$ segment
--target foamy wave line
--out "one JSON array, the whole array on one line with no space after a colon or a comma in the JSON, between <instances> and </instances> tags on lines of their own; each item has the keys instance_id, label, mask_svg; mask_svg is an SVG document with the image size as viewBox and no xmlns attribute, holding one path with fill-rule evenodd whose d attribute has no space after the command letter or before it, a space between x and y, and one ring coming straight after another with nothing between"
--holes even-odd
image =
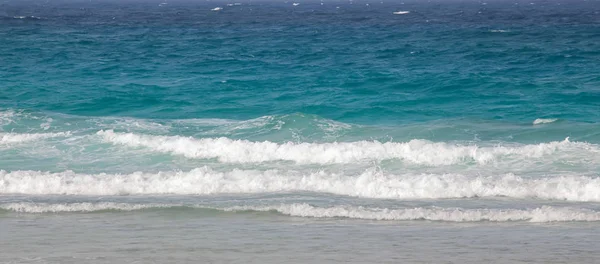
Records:
<instances>
[{"instance_id":1,"label":"foamy wave line","mask_svg":"<svg viewBox=\"0 0 600 264\"><path fill-rule=\"evenodd\" d=\"M577 176L567 176L533 179L519 177L511 174L502 176L470 176L455 174L438 175L434 174L406 175L397 175L384 173L374 170L369 170L357 175L346 175L321 171L312 173L292 171L269 170L265 171L237 169L223 172L204 167L185 172L169 172L149 173L137 172L130 174L77 174L70 171L55 173L32 171L0 171L0 194L31 194L96 195L163 194L202 195L232 193L312 192L370 198L409 199L492 197L502 196L506 197L577 201L600 201L600 178Z\"/></svg>"},{"instance_id":2,"label":"foamy wave line","mask_svg":"<svg viewBox=\"0 0 600 264\"><path fill-rule=\"evenodd\" d=\"M452 222L477 222L481 221L504 222L513 221L546 222L591 221L600 221L600 212L585 209L567 208L561 208L546 206L528 210L506 209L473 209L451 208L427 208L387 209L344 206L338 206L326 208L315 207L307 204L290 204L286 205L257 207L251 206L241 206L223 209L227 211L274 211L286 215L302 217L323 218L344 218L374 220L394 220L398 221L415 220L443 221Z\"/></svg>"},{"instance_id":3,"label":"foamy wave line","mask_svg":"<svg viewBox=\"0 0 600 264\"><path fill-rule=\"evenodd\" d=\"M457 222L477 222L481 221L504 222L513 221L546 222L591 221L600 221L600 212L587 209L550 207L544 206L538 208L525 210L511 209L476 209L424 207L397 209L375 208L348 206L317 207L304 203L284 204L272 206L238 206L222 208L199 205L153 204L137 204L108 202L96 203L43 203L22 202L14 203L0 204L0 209L22 213L52 213L75 212L120 211L133 211L147 209L180 207L184 208L217 210L227 212L242 212L246 211L263 212L275 212L285 215L299 217L322 218L342 218L372 220L402 221L419 220Z\"/></svg>"},{"instance_id":4,"label":"foamy wave line","mask_svg":"<svg viewBox=\"0 0 600 264\"><path fill-rule=\"evenodd\" d=\"M152 208L165 208L172 207L175 205L151 204L140 204L118 203L109 202L93 203L66 203L62 204L58 203L53 204L49 203L40 203L22 202L20 203L16 203L0 204L0 209L11 211L26 213L47 213L70 212L90 212L111 210L120 211L131 211Z\"/></svg>"},{"instance_id":5,"label":"foamy wave line","mask_svg":"<svg viewBox=\"0 0 600 264\"><path fill-rule=\"evenodd\" d=\"M558 120L559 119L552 118L546 119L540 118L533 120L533 125L543 124L552 123Z\"/></svg>"},{"instance_id":6,"label":"foamy wave line","mask_svg":"<svg viewBox=\"0 0 600 264\"><path fill-rule=\"evenodd\" d=\"M34 141L58 137L67 137L72 134L69 132L59 132L57 133L22 133L24 134L18 133L0 133L0 144L5 143L18 143Z\"/></svg>"},{"instance_id":7,"label":"foamy wave line","mask_svg":"<svg viewBox=\"0 0 600 264\"><path fill-rule=\"evenodd\" d=\"M157 136L129 133L117 133L111 130L97 132L106 142L133 147L143 147L158 152L180 155L190 158L206 159L215 158L221 162L236 163L251 163L273 161L291 161L303 164L317 164L350 163L364 161L399 159L416 164L439 165L448 165L467 162L487 163L495 161L504 156L516 156L520 158L537 158L560 152L576 155L586 153L596 155L600 152L598 146L588 143L564 141L544 143L533 145L480 147L475 145L462 145L443 143L436 143L425 140L414 140L404 143L369 141L325 143L294 143L290 142L280 144L267 141L259 142L254 142L246 140L235 140L227 138L209 138L197 139L189 137L171 136Z\"/></svg>"}]
</instances>

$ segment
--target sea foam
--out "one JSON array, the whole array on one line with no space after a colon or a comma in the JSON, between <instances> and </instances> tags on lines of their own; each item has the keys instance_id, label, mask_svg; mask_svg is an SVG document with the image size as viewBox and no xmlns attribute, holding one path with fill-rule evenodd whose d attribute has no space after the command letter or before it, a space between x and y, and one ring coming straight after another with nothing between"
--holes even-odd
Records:
<instances>
[{"instance_id":1,"label":"sea foam","mask_svg":"<svg viewBox=\"0 0 600 264\"><path fill-rule=\"evenodd\" d=\"M170 205L158 204L141 204L119 203L110 202L92 203L48 203L19 202L21 203L14 203L0 204L0 209L11 211L26 213L43 213L74 212L89 212L113 210L118 211L131 211L152 208L159 208L170 207Z\"/></svg>"},{"instance_id":2,"label":"sea foam","mask_svg":"<svg viewBox=\"0 0 600 264\"><path fill-rule=\"evenodd\" d=\"M27 142L46 139L50 138L61 137L67 137L72 134L69 132L60 132L56 133L0 133L0 144L5 143L18 143Z\"/></svg>"},{"instance_id":3,"label":"sea foam","mask_svg":"<svg viewBox=\"0 0 600 264\"><path fill-rule=\"evenodd\" d=\"M530 198L552 200L583 201L600 201L600 178L570 175L548 178L533 179L520 177L510 174L499 176L471 176L456 174L392 174L370 169L356 175L347 175L339 173L269 170L265 171L236 169L229 171L217 171L204 166L187 172L167 172L149 173L137 172L129 174L80 174L69 171L56 173L32 171L0 171L0 194L26 194L41 195L52 194L75 195L144 195L153 194L202 195L236 193L313 192L369 198L413 199L492 197Z\"/></svg>"},{"instance_id":4,"label":"sea foam","mask_svg":"<svg viewBox=\"0 0 600 264\"><path fill-rule=\"evenodd\" d=\"M597 145L581 142L559 141L529 145L492 146L463 145L415 139L408 142L390 142L368 141L321 143L278 143L266 141L261 142L223 138L206 138L198 139L190 137L172 136L158 136L130 133L118 133L111 130L103 130L96 133L106 142L132 147L140 147L147 148L152 151L184 156L188 158L207 159L217 159L221 162L232 163L253 163L273 161L290 161L302 164L320 164L351 163L363 161L377 161L393 159L398 159L411 163L429 165L447 165L473 162L482 164L496 161L504 157L510 156L519 159L538 158L553 154L559 153L563 156L577 157L582 155L589 156L598 155L600 149Z\"/></svg>"},{"instance_id":5,"label":"sea foam","mask_svg":"<svg viewBox=\"0 0 600 264\"><path fill-rule=\"evenodd\" d=\"M600 212L578 208L545 206L529 209L471 209L457 208L423 207L394 209L382 208L372 208L360 206L344 206L318 207L304 203L300 203L260 206L212 207L205 205L157 204L141 204L106 202L94 203L85 202L81 203L46 203L18 202L12 203L0 204L0 209L22 213L61 213L111 211L131 211L147 209L157 209L178 207L192 209L207 209L228 212L275 212L280 214L298 217L321 218L342 218L372 220L402 221L419 220L457 222L477 222L481 221L502 222L520 221L535 222L600 221Z\"/></svg>"},{"instance_id":6,"label":"sea foam","mask_svg":"<svg viewBox=\"0 0 600 264\"><path fill-rule=\"evenodd\" d=\"M227 211L274 211L286 215L302 217L325 218L344 218L374 220L425 220L434 221L467 222L489 221L496 222L518 221L541 222L591 221L600 221L600 212L586 209L570 208L562 208L546 206L533 209L524 210L510 209L473 209L451 208L424 208L420 207L404 209L370 208L350 206L338 206L326 208L315 207L305 203L303 204L287 204L276 206L243 206L228 208L224 209Z\"/></svg>"},{"instance_id":7,"label":"sea foam","mask_svg":"<svg viewBox=\"0 0 600 264\"><path fill-rule=\"evenodd\" d=\"M0 111L0 126L12 123L13 121L14 123L14 118L16 114L14 110L7 110L5 111Z\"/></svg>"}]
</instances>

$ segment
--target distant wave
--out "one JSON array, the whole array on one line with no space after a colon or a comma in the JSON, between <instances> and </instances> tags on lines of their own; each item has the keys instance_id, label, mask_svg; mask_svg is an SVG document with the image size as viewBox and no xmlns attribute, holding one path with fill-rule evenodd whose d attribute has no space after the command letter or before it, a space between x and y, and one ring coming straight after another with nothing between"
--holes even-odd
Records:
<instances>
[{"instance_id":1,"label":"distant wave","mask_svg":"<svg viewBox=\"0 0 600 264\"><path fill-rule=\"evenodd\" d=\"M391 142L367 141L324 143L276 143L267 141L257 142L245 140L235 140L227 138L208 138L198 139L190 137L172 136L158 136L130 133L118 133L111 130L102 130L97 133L104 141L114 144L132 147L143 147L153 151L178 155L182 155L189 158L208 159L215 158L221 162L242 163L262 162L283 160L304 164L311 164L350 163L364 161L398 159L411 163L433 165L447 165L468 162L485 163L495 161L501 157L511 155L522 158L540 157L558 152L572 152L579 155L581 151L595 154L600 152L600 146L587 143L565 141L544 143L532 145L500 146L481 147L476 145L462 145L446 143L438 143L425 140L413 140L401 143Z\"/></svg>"},{"instance_id":2,"label":"distant wave","mask_svg":"<svg viewBox=\"0 0 600 264\"><path fill-rule=\"evenodd\" d=\"M549 119L538 118L533 121L533 125L543 124L552 123L558 120L559 119L547 118Z\"/></svg>"},{"instance_id":3,"label":"distant wave","mask_svg":"<svg viewBox=\"0 0 600 264\"><path fill-rule=\"evenodd\" d=\"M192 209L201 209L216 210L226 212L275 212L280 214L298 217L323 218L342 218L372 220L403 221L420 220L458 222L478 222L482 221L501 222L521 221L534 222L558 222L581 221L600 221L600 212L587 209L544 206L538 208L521 210L517 209L470 209L456 208L422 207L400 209L372 208L357 206L346 206L318 207L303 203L284 204L271 206L238 206L221 208L198 205L158 204L137 204L108 202L94 203L43 203L21 202L15 203L0 204L0 209L8 211L23 213L59 213L111 211L132 211L136 210L170 208L176 207Z\"/></svg>"},{"instance_id":4,"label":"distant wave","mask_svg":"<svg viewBox=\"0 0 600 264\"><path fill-rule=\"evenodd\" d=\"M203 133L205 134L216 133L226 135L234 135L242 133L260 134L261 133L271 133L286 129L291 130L311 130L329 135L336 135L340 132L351 129L354 125L343 123L313 115L308 115L300 113L295 114L279 115L269 115L243 121L218 119L202 119L178 120L172 123L181 124L200 124L204 125L211 124L216 127Z\"/></svg>"},{"instance_id":5,"label":"distant wave","mask_svg":"<svg viewBox=\"0 0 600 264\"><path fill-rule=\"evenodd\" d=\"M62 114L32 113L19 110L0 110L0 132L3 126L28 125L24 130L28 132L37 130L41 128L45 131L51 129L69 130L74 133L96 131L103 129L112 129L129 132L167 134L173 131L188 131L194 134L212 136L229 136L246 137L284 133L288 138L294 133L298 138L311 137L332 139L361 126L340 122L314 115L299 113L279 115L268 115L246 120L240 120L209 118L183 119L147 119L128 117L117 117L109 116L101 117L79 116Z\"/></svg>"},{"instance_id":6,"label":"distant wave","mask_svg":"<svg viewBox=\"0 0 600 264\"><path fill-rule=\"evenodd\" d=\"M577 201L600 201L600 178L566 175L558 177L533 179L519 177L511 174L499 176L470 176L458 174L398 174L384 173L369 169L357 175L349 175L341 173L285 171L281 170L243 170L237 169L223 172L204 167L185 172L167 172L149 173L137 172L129 174L80 174L69 171L54 173L34 171L0 171L0 194L27 194L40 195L51 194L74 195L132 195L155 194L201 195L235 193L311 192L315 192L369 198L414 199L492 197L533 198L540 199Z\"/></svg>"},{"instance_id":7,"label":"distant wave","mask_svg":"<svg viewBox=\"0 0 600 264\"><path fill-rule=\"evenodd\" d=\"M42 18L35 16L34 16L13 16L14 19L27 19L38 20Z\"/></svg>"}]
</instances>

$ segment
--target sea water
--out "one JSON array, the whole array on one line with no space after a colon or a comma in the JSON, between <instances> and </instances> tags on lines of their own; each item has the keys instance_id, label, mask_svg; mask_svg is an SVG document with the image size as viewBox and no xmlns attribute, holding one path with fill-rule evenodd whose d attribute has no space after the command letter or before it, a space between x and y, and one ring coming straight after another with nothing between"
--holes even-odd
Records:
<instances>
[{"instance_id":1,"label":"sea water","mask_svg":"<svg viewBox=\"0 0 600 264\"><path fill-rule=\"evenodd\" d=\"M508 1L237 1L16 1L0 2L0 262L5 263L516 263L590 263L597 262L600 219L600 1Z\"/></svg>"}]
</instances>

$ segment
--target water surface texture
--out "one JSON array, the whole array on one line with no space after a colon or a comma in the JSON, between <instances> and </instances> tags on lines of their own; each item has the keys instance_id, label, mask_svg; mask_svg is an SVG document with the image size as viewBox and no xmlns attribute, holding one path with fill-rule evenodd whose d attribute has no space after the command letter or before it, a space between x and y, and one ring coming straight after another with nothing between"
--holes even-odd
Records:
<instances>
[{"instance_id":1,"label":"water surface texture","mask_svg":"<svg viewBox=\"0 0 600 264\"><path fill-rule=\"evenodd\" d=\"M0 262L13 263L348 263L592 263L597 260L600 220L600 1L537 1L267 1L7 1L0 2L0 249Z\"/></svg>"}]
</instances>

